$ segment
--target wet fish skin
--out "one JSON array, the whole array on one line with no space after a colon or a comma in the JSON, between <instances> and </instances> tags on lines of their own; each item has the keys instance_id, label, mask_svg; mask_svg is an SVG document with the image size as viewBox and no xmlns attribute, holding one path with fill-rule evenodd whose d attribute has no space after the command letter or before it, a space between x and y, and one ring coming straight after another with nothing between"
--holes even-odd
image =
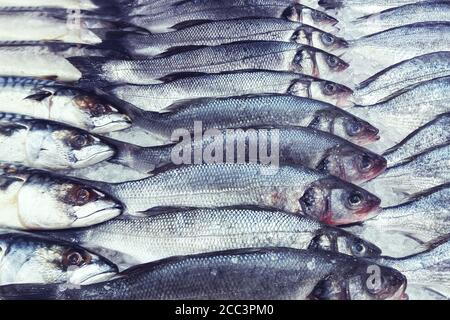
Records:
<instances>
[{"instance_id":1,"label":"wet fish skin","mask_svg":"<svg viewBox=\"0 0 450 320\"><path fill-rule=\"evenodd\" d=\"M360 237L364 237L370 240L376 240L371 235L373 230L382 230L385 232L401 234L417 241L420 245L434 242L449 235L449 221L450 211L447 205L450 198L450 185L447 183L410 197L408 201L402 204L389 207L384 207L382 213L376 217L360 225L345 229Z\"/></svg>"},{"instance_id":2,"label":"wet fish skin","mask_svg":"<svg viewBox=\"0 0 450 320\"><path fill-rule=\"evenodd\" d=\"M175 76L169 77L169 81L160 84L146 85L132 85L126 84L107 87L102 89L109 93L146 111L160 111L180 100L209 97L226 97L266 93L291 94L323 101L342 107L348 106L352 103L349 101L353 91L344 85L296 73L258 70L244 70L213 74L202 74L190 76Z\"/></svg>"},{"instance_id":3,"label":"wet fish skin","mask_svg":"<svg viewBox=\"0 0 450 320\"><path fill-rule=\"evenodd\" d=\"M126 129L131 126L131 121L129 117L121 111L119 106L107 101L101 97L78 88L59 83L53 81L22 77L0 77L0 111L8 113L18 113L29 116L63 123L67 124L96 133L104 133Z\"/></svg>"},{"instance_id":4,"label":"wet fish skin","mask_svg":"<svg viewBox=\"0 0 450 320\"><path fill-rule=\"evenodd\" d=\"M0 176L0 183L1 187L0 198L3 205L0 223L1 227L23 230L48 230L87 226L106 221L120 215L123 207L120 202L108 195L86 184L75 180L41 171L24 169L2 163L3 172Z\"/></svg>"},{"instance_id":5,"label":"wet fish skin","mask_svg":"<svg viewBox=\"0 0 450 320\"><path fill-rule=\"evenodd\" d=\"M300 165L339 177L343 180L354 183L360 183L372 179L382 173L386 167L386 161L380 156L333 135L310 128L287 128L234 130L225 130L219 131L213 136L208 136L198 140L192 136L186 142L183 137L182 145L178 144L172 144L154 147L144 148L115 141L105 141L105 144L110 144L113 149L118 150L109 162L118 163L145 172L161 167L169 165L173 163L172 155L181 152L190 152L189 163L196 163L195 156L200 149L201 154L207 154L210 147L218 145L223 154L222 158L227 156L227 146L239 143L245 146L244 150L246 157L245 161L255 161L251 153L256 152L255 156L262 152L260 147L264 142L267 146L278 140L279 160L280 165L289 164ZM237 155L233 155L234 161L237 161ZM267 152L275 152L269 148Z\"/></svg>"},{"instance_id":6,"label":"wet fish skin","mask_svg":"<svg viewBox=\"0 0 450 320\"><path fill-rule=\"evenodd\" d=\"M91 299L169 299L295 299L299 300L310 299L398 299L403 297L406 286L406 278L394 269L380 266L383 287L372 290L367 288L368 270L370 263L343 255L334 254L323 251L308 251L279 248L277 249L247 249L172 258L134 268L124 272L122 277L102 284L83 286L81 290L71 289L62 291L55 285L20 285L0 287L0 298L5 299L17 299L19 295L23 298L62 299L86 300ZM251 277L241 276L251 273Z\"/></svg>"},{"instance_id":7,"label":"wet fish skin","mask_svg":"<svg viewBox=\"0 0 450 320\"><path fill-rule=\"evenodd\" d=\"M449 129L450 121L450 114L448 113L439 116L434 120L428 123L412 133L396 146L386 151L384 155L388 162L388 166L390 167L409 160L412 157L435 148L446 145L450 143L450 133Z\"/></svg>"},{"instance_id":8,"label":"wet fish skin","mask_svg":"<svg viewBox=\"0 0 450 320\"><path fill-rule=\"evenodd\" d=\"M198 208L234 206L239 205L254 205L283 210L288 212L304 214L331 225L347 224L363 220L378 213L380 199L356 186L338 179L304 167L282 166L275 168L257 164L203 164L197 165L176 167L172 169L165 169L151 177L140 180L114 184L109 184L94 182L92 184L123 202L126 208L126 212L132 214L141 214L151 209L167 207L194 207Z\"/></svg>"},{"instance_id":9,"label":"wet fish skin","mask_svg":"<svg viewBox=\"0 0 450 320\"><path fill-rule=\"evenodd\" d=\"M134 125L147 130L154 134L159 135L163 141L170 141L175 129L182 128L194 132L194 121L201 121L204 130L212 128L223 129L240 128L254 126L275 126L282 127L286 126L303 127L309 127L334 134L359 145L369 144L379 139L378 130L370 124L341 109L319 101L288 95L265 95L252 97L238 97L219 99L201 99L189 101L182 101L171 106L166 113L143 112L134 108L128 114L132 119Z\"/></svg>"},{"instance_id":10,"label":"wet fish skin","mask_svg":"<svg viewBox=\"0 0 450 320\"><path fill-rule=\"evenodd\" d=\"M204 0L194 2L190 1L179 3L169 3L163 6L143 6L131 9L128 13L124 14L128 22L138 26L144 28L153 33L172 31L176 25L187 21L210 20L221 20L254 17L281 18L293 21L305 23L320 28L330 30L334 30L333 26L337 23L336 19L325 13L300 4L296 1L288 0L229 0L225 2L217 0Z\"/></svg>"},{"instance_id":11,"label":"wet fish skin","mask_svg":"<svg viewBox=\"0 0 450 320\"><path fill-rule=\"evenodd\" d=\"M233 249L259 247L287 247L301 249L313 248L334 251L358 257L377 257L382 253L376 246L340 229L329 227L305 216L256 208L220 208L218 209L199 209L195 210L179 209L172 211L164 211L147 217L115 219L90 228L66 230L44 233L50 237L67 241L106 252L111 251L140 264L175 256Z\"/></svg>"},{"instance_id":12,"label":"wet fish skin","mask_svg":"<svg viewBox=\"0 0 450 320\"><path fill-rule=\"evenodd\" d=\"M388 99L389 96L423 82L446 76L450 76L450 52L437 52L423 55L401 62L386 69L362 82L355 90L354 95L356 103L362 105L370 105L382 102Z\"/></svg>"},{"instance_id":13,"label":"wet fish skin","mask_svg":"<svg viewBox=\"0 0 450 320\"><path fill-rule=\"evenodd\" d=\"M98 138L83 131L61 125L57 123L43 120L39 120L16 114L8 113L0 113L0 142L2 146L0 153L0 161L4 162L15 163L35 168L42 169L58 170L83 168L96 163L109 159L114 155L115 151L112 147L104 143Z\"/></svg>"},{"instance_id":14,"label":"wet fish skin","mask_svg":"<svg viewBox=\"0 0 450 320\"><path fill-rule=\"evenodd\" d=\"M170 74L190 72L216 73L230 71L250 69L259 69L279 71L290 71L325 78L335 77L349 66L346 62L335 56L324 51L308 46L293 43L272 41L247 41L207 47L202 47L192 50L185 51L179 50L149 59L131 60L113 60L108 58L94 57L72 57L67 60L82 73L82 82L93 83L97 82L139 84L146 84L159 83L161 78Z\"/></svg>"},{"instance_id":15,"label":"wet fish skin","mask_svg":"<svg viewBox=\"0 0 450 320\"><path fill-rule=\"evenodd\" d=\"M375 0L320 0L313 0L323 9L328 10L332 10L332 9L340 11L347 10L354 10L360 13L373 13L382 11L391 8L399 7L403 5L421 2L427 0L387 0L383 1Z\"/></svg>"},{"instance_id":16,"label":"wet fish skin","mask_svg":"<svg viewBox=\"0 0 450 320\"><path fill-rule=\"evenodd\" d=\"M0 285L23 283L69 283L77 285L85 284L89 284L110 279L114 275L119 272L117 267L111 262L103 257L82 248L74 244L62 241L58 241L33 234L9 230L0 230Z\"/></svg>"},{"instance_id":17,"label":"wet fish skin","mask_svg":"<svg viewBox=\"0 0 450 320\"><path fill-rule=\"evenodd\" d=\"M212 45L217 45L241 41L258 40L291 42L308 45L318 48L331 53L337 50L346 48L348 44L345 40L311 26L296 22L289 21L281 19L267 18L244 18L237 19L203 22L185 27L181 26L176 31L163 33L145 33L109 32L105 34L106 43L110 43L111 47L121 46L132 56L138 57L159 55L173 47Z\"/></svg>"}]
</instances>

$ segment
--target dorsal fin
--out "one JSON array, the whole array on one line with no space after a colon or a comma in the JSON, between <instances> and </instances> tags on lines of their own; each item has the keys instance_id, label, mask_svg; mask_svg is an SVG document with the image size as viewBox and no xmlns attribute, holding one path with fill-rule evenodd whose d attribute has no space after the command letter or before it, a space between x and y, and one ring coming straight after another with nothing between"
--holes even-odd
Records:
<instances>
[{"instance_id":1,"label":"dorsal fin","mask_svg":"<svg viewBox=\"0 0 450 320\"><path fill-rule=\"evenodd\" d=\"M175 73L169 74L157 79L163 82L170 82L178 80L192 77L196 77L208 75L207 73L201 72L182 72L178 73Z\"/></svg>"},{"instance_id":2,"label":"dorsal fin","mask_svg":"<svg viewBox=\"0 0 450 320\"><path fill-rule=\"evenodd\" d=\"M200 20L195 20L185 21L178 23L171 27L171 29L175 29L178 31L191 27L204 24L207 23L212 22L215 20L203 19L198 19Z\"/></svg>"},{"instance_id":3,"label":"dorsal fin","mask_svg":"<svg viewBox=\"0 0 450 320\"><path fill-rule=\"evenodd\" d=\"M44 90L28 96L23 99L26 100L34 100L40 102L48 97L49 97L54 94L53 93L49 91L44 91Z\"/></svg>"},{"instance_id":4,"label":"dorsal fin","mask_svg":"<svg viewBox=\"0 0 450 320\"><path fill-rule=\"evenodd\" d=\"M201 45L195 46L197 45L192 45L190 46L180 46L172 47L167 50L164 52L152 57L154 59L162 58L166 58L178 54L203 48L207 47L209 47L205 45Z\"/></svg>"}]
</instances>

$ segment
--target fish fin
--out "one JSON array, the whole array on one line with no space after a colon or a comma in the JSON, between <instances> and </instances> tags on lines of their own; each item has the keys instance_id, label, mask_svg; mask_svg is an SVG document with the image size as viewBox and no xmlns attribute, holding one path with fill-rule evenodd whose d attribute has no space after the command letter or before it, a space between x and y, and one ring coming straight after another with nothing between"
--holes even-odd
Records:
<instances>
[{"instance_id":1,"label":"fish fin","mask_svg":"<svg viewBox=\"0 0 450 320\"><path fill-rule=\"evenodd\" d=\"M179 100L159 111L159 113L173 113L177 112L186 108L190 105L199 103L203 101L209 100L209 98L201 98L199 99L185 99Z\"/></svg>"},{"instance_id":2,"label":"fish fin","mask_svg":"<svg viewBox=\"0 0 450 320\"><path fill-rule=\"evenodd\" d=\"M36 93L28 96L23 99L26 100L34 100L40 102L45 99L53 95L53 93L49 91L40 91Z\"/></svg>"},{"instance_id":3,"label":"fish fin","mask_svg":"<svg viewBox=\"0 0 450 320\"><path fill-rule=\"evenodd\" d=\"M91 2L99 8L91 11L101 14L103 16L120 17L124 17L129 15L133 7L138 6L138 2L135 0L91 0Z\"/></svg>"},{"instance_id":4,"label":"fish fin","mask_svg":"<svg viewBox=\"0 0 450 320\"><path fill-rule=\"evenodd\" d=\"M154 207L150 209L143 212L141 213L147 217L150 216L157 216L161 214L165 214L176 213L182 211L191 211L200 209L197 207L172 207L170 206L166 207L161 206L157 207Z\"/></svg>"},{"instance_id":5,"label":"fish fin","mask_svg":"<svg viewBox=\"0 0 450 320\"><path fill-rule=\"evenodd\" d=\"M56 75L46 75L48 76L39 77L40 79L47 80L55 81L58 80L58 76Z\"/></svg>"},{"instance_id":6,"label":"fish fin","mask_svg":"<svg viewBox=\"0 0 450 320\"><path fill-rule=\"evenodd\" d=\"M446 300L450 299L450 296L447 294L440 292L439 289L435 288L432 288L425 285L419 285L423 290L439 297L444 300Z\"/></svg>"},{"instance_id":7,"label":"fish fin","mask_svg":"<svg viewBox=\"0 0 450 320\"><path fill-rule=\"evenodd\" d=\"M209 46L203 45L192 45L188 46L178 46L172 47L161 53L152 57L152 59L165 58L178 54L203 48L207 47Z\"/></svg>"},{"instance_id":8,"label":"fish fin","mask_svg":"<svg viewBox=\"0 0 450 320\"><path fill-rule=\"evenodd\" d=\"M421 247L427 251L431 251L440 246L446 243L450 240L450 235L446 234L448 235L444 235L430 241L423 243Z\"/></svg>"},{"instance_id":9,"label":"fish fin","mask_svg":"<svg viewBox=\"0 0 450 320\"><path fill-rule=\"evenodd\" d=\"M201 19L197 20L193 20L181 22L176 24L171 27L171 29L174 29L178 31L191 27L204 24L210 22L214 21L213 20L207 19Z\"/></svg>"},{"instance_id":10,"label":"fish fin","mask_svg":"<svg viewBox=\"0 0 450 320\"><path fill-rule=\"evenodd\" d=\"M0 299L9 300L53 300L57 298L57 292L59 285L49 284L14 284L8 285L0 286Z\"/></svg>"},{"instance_id":11,"label":"fish fin","mask_svg":"<svg viewBox=\"0 0 450 320\"><path fill-rule=\"evenodd\" d=\"M407 200L408 204L410 202L416 201L422 198L430 195L438 191L445 189L450 188L450 183L446 183L426 190L424 191L409 195L408 199ZM403 202L402 206L404 204Z\"/></svg>"},{"instance_id":12,"label":"fish fin","mask_svg":"<svg viewBox=\"0 0 450 320\"><path fill-rule=\"evenodd\" d=\"M110 58L100 57L70 57L66 59L82 73L82 79L79 81L92 82L98 82L102 83L107 82L104 78L103 70L102 66L107 62L111 60Z\"/></svg>"},{"instance_id":13,"label":"fish fin","mask_svg":"<svg viewBox=\"0 0 450 320\"><path fill-rule=\"evenodd\" d=\"M157 79L163 82L171 82L182 79L194 77L209 75L207 73L199 72L182 72L180 73L175 73L169 74Z\"/></svg>"}]
</instances>

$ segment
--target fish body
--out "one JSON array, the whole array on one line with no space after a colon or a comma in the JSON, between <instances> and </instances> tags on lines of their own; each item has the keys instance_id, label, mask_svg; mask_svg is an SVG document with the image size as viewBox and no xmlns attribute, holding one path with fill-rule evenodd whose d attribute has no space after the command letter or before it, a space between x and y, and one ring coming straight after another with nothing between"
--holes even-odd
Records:
<instances>
[{"instance_id":1,"label":"fish body","mask_svg":"<svg viewBox=\"0 0 450 320\"><path fill-rule=\"evenodd\" d=\"M115 219L91 228L75 229L47 233L50 237L67 241L92 248L98 248L102 251L111 251L133 260L137 263L145 263L175 256L220 251L232 249L259 247L287 247L301 249L307 249L311 247L334 251L359 257L377 257L381 252L377 247L339 229L326 226L317 221L301 215L295 215L279 211L273 211L258 209L232 208L216 209L179 210L160 213L146 217Z\"/></svg>"},{"instance_id":2,"label":"fish body","mask_svg":"<svg viewBox=\"0 0 450 320\"><path fill-rule=\"evenodd\" d=\"M253 40L276 41L293 42L312 46L331 53L331 52L345 49L348 45L346 41L331 34L301 23L272 18L246 18L242 19L225 20L205 22L185 27L172 32L147 34L141 33L124 33L121 37L120 33L106 33L106 39L112 38L111 43L113 46L119 44L132 56L152 56L160 54L174 47L212 45L218 45L232 42Z\"/></svg>"},{"instance_id":3,"label":"fish body","mask_svg":"<svg viewBox=\"0 0 450 320\"><path fill-rule=\"evenodd\" d=\"M319 101L288 95L265 95L261 96L238 97L219 99L201 99L181 102L173 105L163 113L134 111L130 115L134 125L145 129L167 141L172 141L171 136L179 134L175 130L182 129L192 133L195 128L195 122L201 122L204 130L214 128L219 129L267 126L279 126L309 127L334 134L359 145L368 144L377 140L378 130L368 123L339 108ZM180 138L176 137L175 142Z\"/></svg>"},{"instance_id":4,"label":"fish body","mask_svg":"<svg viewBox=\"0 0 450 320\"><path fill-rule=\"evenodd\" d=\"M73 57L68 59L73 65L81 71L85 82L103 82L114 83L147 84L158 83L160 78L175 73L196 72L213 73L249 69L261 69L279 71L291 71L326 78L336 76L349 65L337 57L315 48L294 43L271 41L249 41L213 46L201 47L196 49L185 51L178 49L174 52L148 59L132 60L112 60L107 58L93 57Z\"/></svg>"},{"instance_id":5,"label":"fish body","mask_svg":"<svg viewBox=\"0 0 450 320\"><path fill-rule=\"evenodd\" d=\"M257 70L247 70L216 74L204 74L189 76L172 77L170 81L159 84L147 85L133 85L125 84L104 88L104 90L120 99L133 104L141 109L149 111L160 111L180 100L209 97L226 97L267 93L291 94L327 102L339 106L349 106L352 90L340 84L290 72L284 72Z\"/></svg>"},{"instance_id":6,"label":"fish body","mask_svg":"<svg viewBox=\"0 0 450 320\"><path fill-rule=\"evenodd\" d=\"M125 129L131 126L131 122L130 118L119 110L117 106L96 95L80 89L52 81L36 79L24 77L0 77L0 111L7 113L14 113L26 115L31 117L59 122L97 133L105 133Z\"/></svg>"},{"instance_id":7,"label":"fish body","mask_svg":"<svg viewBox=\"0 0 450 320\"><path fill-rule=\"evenodd\" d=\"M384 154L388 163L388 167L393 166L406 161L414 156L425 152L440 146L443 146L450 143L450 114L447 113L437 117L436 119L425 125L412 133L396 146L386 151Z\"/></svg>"},{"instance_id":8,"label":"fish body","mask_svg":"<svg viewBox=\"0 0 450 320\"><path fill-rule=\"evenodd\" d=\"M349 223L363 220L377 213L380 200L361 188L338 179L303 167L283 166L276 168L258 164L230 164L206 164L176 167L159 172L153 176L140 180L115 184L93 183L100 189L112 195L125 204L128 213L135 214L144 213L152 208L173 207L193 207L200 208L251 205L273 208L295 213L302 213L331 225Z\"/></svg>"},{"instance_id":9,"label":"fish body","mask_svg":"<svg viewBox=\"0 0 450 320\"><path fill-rule=\"evenodd\" d=\"M107 280L118 273L117 267L110 261L100 256L71 243L61 241L57 241L40 236L16 231L0 230L0 285L23 283L68 283L74 285L88 284Z\"/></svg>"},{"instance_id":10,"label":"fish body","mask_svg":"<svg viewBox=\"0 0 450 320\"><path fill-rule=\"evenodd\" d=\"M16 169L7 165L0 177L0 199L3 204L0 217L0 225L5 228L10 228L26 230L46 230L61 229L91 225L109 220L122 213L122 204L110 196L94 188L68 178L53 175L45 172Z\"/></svg>"},{"instance_id":11,"label":"fish body","mask_svg":"<svg viewBox=\"0 0 450 320\"><path fill-rule=\"evenodd\" d=\"M408 89L415 85L441 77L450 76L450 52L437 52L423 55L404 61L392 66L369 78L361 83L354 92L354 99L357 104L364 105L370 105L382 102L398 92Z\"/></svg>"},{"instance_id":12,"label":"fish body","mask_svg":"<svg viewBox=\"0 0 450 320\"><path fill-rule=\"evenodd\" d=\"M155 300L160 299L169 300L192 299L298 299L399 299L403 297L406 286L406 278L394 269L379 266L380 280L383 284L376 288L367 288L369 262L344 255L333 254L323 251L308 251L281 248L277 249L248 249L171 258L130 269L123 273L123 277L101 284L84 286L79 289L60 290L57 285L26 285L4 286L0 288L0 298L5 299L29 298L86 300L93 299L144 299Z\"/></svg>"}]
</instances>

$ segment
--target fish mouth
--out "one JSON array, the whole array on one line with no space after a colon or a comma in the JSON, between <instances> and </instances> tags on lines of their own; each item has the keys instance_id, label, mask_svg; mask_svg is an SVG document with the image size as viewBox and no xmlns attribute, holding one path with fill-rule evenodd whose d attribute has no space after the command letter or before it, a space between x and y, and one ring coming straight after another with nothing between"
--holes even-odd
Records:
<instances>
[{"instance_id":1,"label":"fish mouth","mask_svg":"<svg viewBox=\"0 0 450 320\"><path fill-rule=\"evenodd\" d=\"M407 284L405 280L397 290L391 297L386 299L387 300L408 300L409 298L408 294L406 292Z\"/></svg>"},{"instance_id":2,"label":"fish mouth","mask_svg":"<svg viewBox=\"0 0 450 320\"><path fill-rule=\"evenodd\" d=\"M94 126L91 131L92 133L96 133L100 134L112 132L117 131L121 131L130 128L132 124L132 120L131 119L127 117L127 118L112 121L106 124L101 125L97 126Z\"/></svg>"},{"instance_id":3,"label":"fish mouth","mask_svg":"<svg viewBox=\"0 0 450 320\"><path fill-rule=\"evenodd\" d=\"M94 225L114 218L120 215L123 210L123 206L119 204L115 204L115 205L105 208L100 209L89 214L76 218L72 224L72 227L84 227Z\"/></svg>"},{"instance_id":4,"label":"fish mouth","mask_svg":"<svg viewBox=\"0 0 450 320\"><path fill-rule=\"evenodd\" d=\"M110 149L104 151L98 152L85 159L81 161L79 161L75 164L74 169L78 169L87 167L102 162L111 158L115 155L115 151Z\"/></svg>"}]
</instances>

